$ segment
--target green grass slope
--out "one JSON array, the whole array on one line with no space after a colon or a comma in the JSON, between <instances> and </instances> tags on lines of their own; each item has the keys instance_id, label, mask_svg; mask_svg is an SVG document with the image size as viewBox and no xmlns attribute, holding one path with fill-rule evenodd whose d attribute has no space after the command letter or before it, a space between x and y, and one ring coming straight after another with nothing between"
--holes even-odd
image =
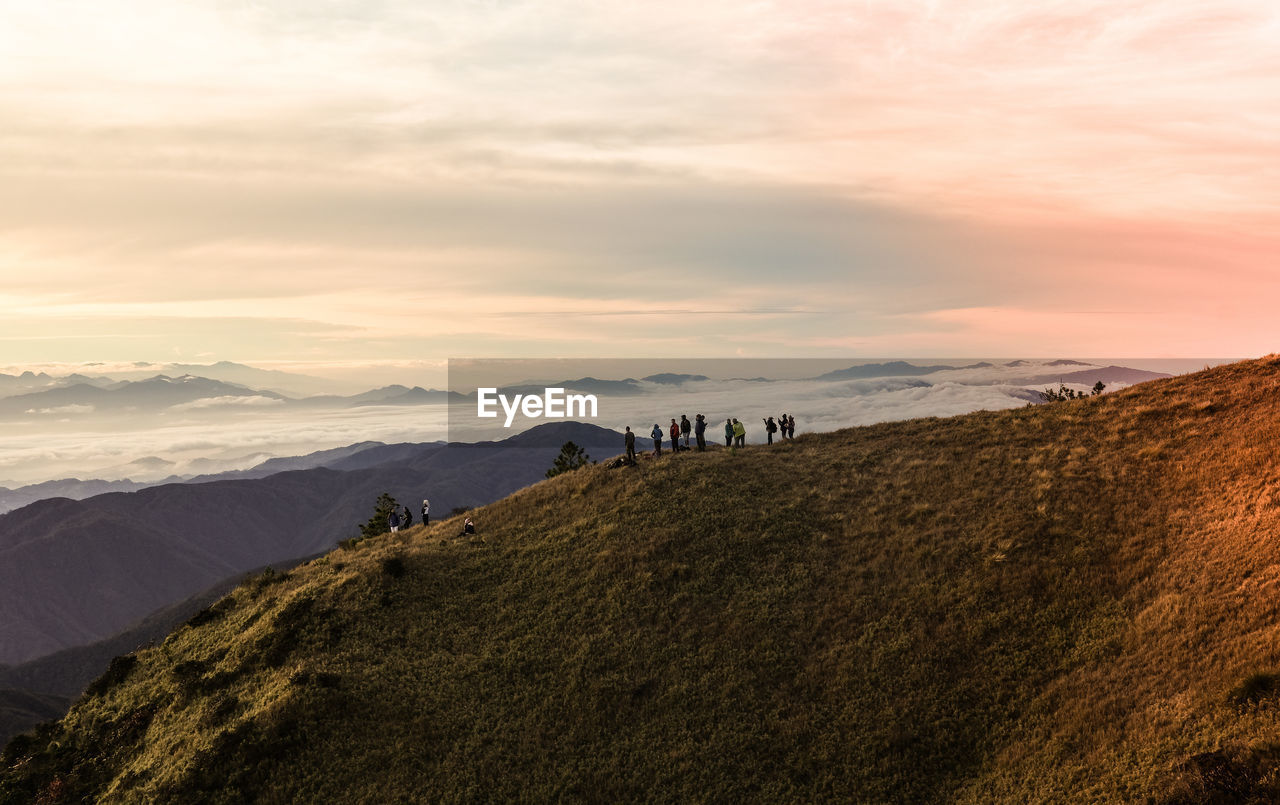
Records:
<instances>
[{"instance_id":1,"label":"green grass slope","mask_svg":"<svg viewBox=\"0 0 1280 805\"><path fill-rule=\"evenodd\" d=\"M298 568L247 583L153 648L118 659L61 721L13 741L0 758L0 802L335 802L594 801L1121 802L1273 801L1280 796L1280 595L1280 360L1269 358L1151 383L1102 397L1004 412L883 424L738 451L667 456L634 469L589 468L536 485L475 512L479 537L459 540L457 519L359 543Z\"/></svg>"}]
</instances>

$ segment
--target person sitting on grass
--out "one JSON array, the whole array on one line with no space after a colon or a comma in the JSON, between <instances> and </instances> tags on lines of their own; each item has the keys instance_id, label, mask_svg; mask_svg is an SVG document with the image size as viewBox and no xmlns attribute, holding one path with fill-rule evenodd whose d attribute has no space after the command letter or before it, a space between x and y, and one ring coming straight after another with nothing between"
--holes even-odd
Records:
<instances>
[{"instance_id":1,"label":"person sitting on grass","mask_svg":"<svg viewBox=\"0 0 1280 805\"><path fill-rule=\"evenodd\" d=\"M471 518L467 517L464 522L462 530L459 537L473 535L477 532L476 531L474 524Z\"/></svg>"}]
</instances>

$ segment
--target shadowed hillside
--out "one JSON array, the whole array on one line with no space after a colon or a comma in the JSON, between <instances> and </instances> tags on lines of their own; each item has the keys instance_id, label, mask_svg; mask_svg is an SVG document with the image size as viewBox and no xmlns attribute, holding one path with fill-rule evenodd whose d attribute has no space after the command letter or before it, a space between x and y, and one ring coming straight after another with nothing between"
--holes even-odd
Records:
<instances>
[{"instance_id":1,"label":"shadowed hillside","mask_svg":"<svg viewBox=\"0 0 1280 805\"><path fill-rule=\"evenodd\" d=\"M378 495L385 491L414 508L429 495L438 511L495 500L541 478L568 435L598 454L600 444L617 451L622 435L585 423L548 423L519 435L516 441L468 445L417 444L377 445L347 456L335 453L332 466L278 473L265 478L154 486L134 493L111 493L81 501L51 498L0 516L0 663L15 664L109 637L158 609L187 598L237 573L320 553L358 532L357 525L368 518Z\"/></svg>"},{"instance_id":2,"label":"shadowed hillside","mask_svg":"<svg viewBox=\"0 0 1280 805\"><path fill-rule=\"evenodd\" d=\"M594 466L530 487L474 513L480 535L459 540L457 519L371 540L243 586L153 648L117 659L61 722L13 741L0 759L0 802L128 802L569 800L966 802L1273 801L1280 796L1280 659L1278 655L1280 360L1271 358L1151 383L1110 395L1003 412L910 421L801 437L792 443L647 460L637 469Z\"/></svg>"}]
</instances>

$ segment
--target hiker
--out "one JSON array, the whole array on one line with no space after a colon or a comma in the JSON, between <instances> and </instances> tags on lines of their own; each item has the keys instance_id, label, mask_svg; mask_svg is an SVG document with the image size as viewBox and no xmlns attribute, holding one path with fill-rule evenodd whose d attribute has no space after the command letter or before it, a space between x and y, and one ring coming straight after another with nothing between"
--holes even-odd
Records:
<instances>
[{"instance_id":1,"label":"hiker","mask_svg":"<svg viewBox=\"0 0 1280 805\"><path fill-rule=\"evenodd\" d=\"M423 521L423 525L425 526L429 525L429 499L423 499L421 511Z\"/></svg>"},{"instance_id":2,"label":"hiker","mask_svg":"<svg viewBox=\"0 0 1280 805\"><path fill-rule=\"evenodd\" d=\"M674 452L678 452L680 448L679 444L680 434L680 426L673 417L672 417L669 432L671 440L672 450Z\"/></svg>"},{"instance_id":3,"label":"hiker","mask_svg":"<svg viewBox=\"0 0 1280 805\"><path fill-rule=\"evenodd\" d=\"M402 526L407 529L412 526L413 520L411 511L408 506L405 506L402 521Z\"/></svg>"},{"instance_id":4,"label":"hiker","mask_svg":"<svg viewBox=\"0 0 1280 805\"><path fill-rule=\"evenodd\" d=\"M689 439L692 428L691 422L688 420L687 415L682 414L680 424L680 431L682 436L684 448L688 449L689 445Z\"/></svg>"},{"instance_id":5,"label":"hiker","mask_svg":"<svg viewBox=\"0 0 1280 805\"><path fill-rule=\"evenodd\" d=\"M654 442L654 456L660 456L661 452L662 431L659 425L656 422L650 435Z\"/></svg>"},{"instance_id":6,"label":"hiker","mask_svg":"<svg viewBox=\"0 0 1280 805\"><path fill-rule=\"evenodd\" d=\"M734 443L735 447L745 447L745 440L746 430L744 425L735 418L733 420L733 425Z\"/></svg>"},{"instance_id":7,"label":"hiker","mask_svg":"<svg viewBox=\"0 0 1280 805\"><path fill-rule=\"evenodd\" d=\"M637 461L635 449L635 435L628 425L625 429L624 440L626 451L626 461L631 464L636 464Z\"/></svg>"},{"instance_id":8,"label":"hiker","mask_svg":"<svg viewBox=\"0 0 1280 805\"><path fill-rule=\"evenodd\" d=\"M694 430L697 448L699 452L705 451L706 445L705 439L706 421L703 414L699 413L695 417Z\"/></svg>"},{"instance_id":9,"label":"hiker","mask_svg":"<svg viewBox=\"0 0 1280 805\"><path fill-rule=\"evenodd\" d=\"M773 442L773 435L779 428L772 417L769 417L764 420L767 437L767 444L771 445Z\"/></svg>"},{"instance_id":10,"label":"hiker","mask_svg":"<svg viewBox=\"0 0 1280 805\"><path fill-rule=\"evenodd\" d=\"M400 517L397 509L393 508L389 514L388 519L388 525L391 533L397 533L400 526Z\"/></svg>"},{"instance_id":11,"label":"hiker","mask_svg":"<svg viewBox=\"0 0 1280 805\"><path fill-rule=\"evenodd\" d=\"M787 421L787 414L782 414L777 419L777 425L780 439L786 439L787 437L786 425Z\"/></svg>"},{"instance_id":12,"label":"hiker","mask_svg":"<svg viewBox=\"0 0 1280 805\"><path fill-rule=\"evenodd\" d=\"M463 527L459 537L473 535L477 532L471 518L467 517L464 522Z\"/></svg>"},{"instance_id":13,"label":"hiker","mask_svg":"<svg viewBox=\"0 0 1280 805\"><path fill-rule=\"evenodd\" d=\"M726 447L731 447L734 436L734 431L733 424L731 419L727 419L724 428Z\"/></svg>"},{"instance_id":14,"label":"hiker","mask_svg":"<svg viewBox=\"0 0 1280 805\"><path fill-rule=\"evenodd\" d=\"M793 439L795 430L795 418L791 415L787 415L788 419L787 429L788 431L788 439Z\"/></svg>"}]
</instances>

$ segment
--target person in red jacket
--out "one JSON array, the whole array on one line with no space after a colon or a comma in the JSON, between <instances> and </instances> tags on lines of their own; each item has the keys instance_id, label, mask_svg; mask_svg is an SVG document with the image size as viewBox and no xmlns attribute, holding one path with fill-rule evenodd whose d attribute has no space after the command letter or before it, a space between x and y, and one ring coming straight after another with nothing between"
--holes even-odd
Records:
<instances>
[{"instance_id":1,"label":"person in red jacket","mask_svg":"<svg viewBox=\"0 0 1280 805\"><path fill-rule=\"evenodd\" d=\"M674 418L672 417L669 432L672 444L673 452L678 452L680 448L679 441L681 433L680 426Z\"/></svg>"}]
</instances>

